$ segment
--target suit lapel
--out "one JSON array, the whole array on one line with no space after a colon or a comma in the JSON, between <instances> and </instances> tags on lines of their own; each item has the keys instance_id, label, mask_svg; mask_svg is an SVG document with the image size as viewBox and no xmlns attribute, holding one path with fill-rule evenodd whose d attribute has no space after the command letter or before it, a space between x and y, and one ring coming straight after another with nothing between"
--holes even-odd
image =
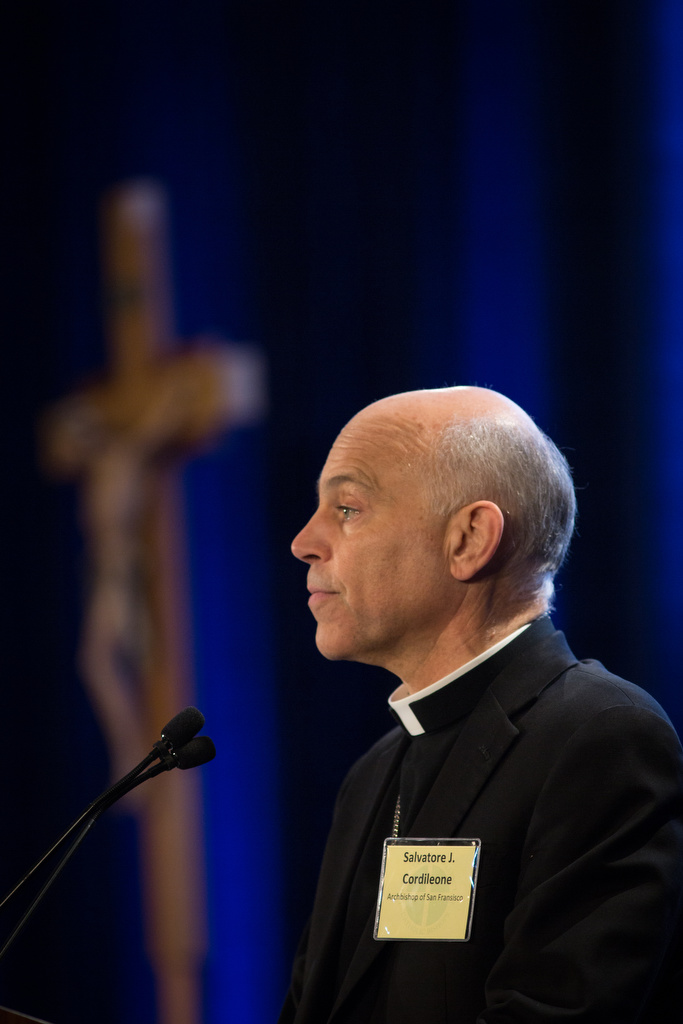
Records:
<instances>
[{"instance_id":1,"label":"suit lapel","mask_svg":"<svg viewBox=\"0 0 683 1024\"><path fill-rule=\"evenodd\" d=\"M473 712L465 728L454 745L436 780L434 785L410 832L410 836L450 836L457 833L457 827L474 799L518 733L496 700L488 690ZM385 952L388 944L373 938L375 907L373 907L342 985L331 1017L373 962ZM455 777L459 780L456 786L453 782Z\"/></svg>"},{"instance_id":2,"label":"suit lapel","mask_svg":"<svg viewBox=\"0 0 683 1024\"><path fill-rule=\"evenodd\" d=\"M519 732L513 720L528 706L537 700L540 693L576 660L569 650L562 634L556 632L540 641L531 651L525 651L504 668L477 704L445 761L429 794L410 831L412 837L456 836L460 824L488 779L495 770Z\"/></svg>"},{"instance_id":3,"label":"suit lapel","mask_svg":"<svg viewBox=\"0 0 683 1024\"><path fill-rule=\"evenodd\" d=\"M497 768L519 731L512 720L567 668L576 662L562 634L555 632L541 640L507 665L480 699L450 752L409 834L414 837L437 837L457 836L458 828L487 780ZM387 943L372 939L375 910L374 906L337 998L331 1018L363 975L386 948ZM395 757L392 762L392 773L399 768ZM364 828L360 842L365 842L368 828Z\"/></svg>"},{"instance_id":4,"label":"suit lapel","mask_svg":"<svg viewBox=\"0 0 683 1024\"><path fill-rule=\"evenodd\" d=\"M487 691L480 700L446 759L425 802L417 816L409 833L412 837L446 837L455 835L462 820L490 775L496 770L499 762L518 734L518 730L511 722L491 692Z\"/></svg>"},{"instance_id":5,"label":"suit lapel","mask_svg":"<svg viewBox=\"0 0 683 1024\"><path fill-rule=\"evenodd\" d=\"M328 842L320 873L316 902L324 904L324 914L314 914L311 924L307 959L310 975L304 989L298 1015L303 1020L320 1018L319 1006L326 1006L333 980L323 969L333 963L335 971L339 952L337 937L344 925L348 900L356 871L371 832L386 802L388 790L398 775L400 764L410 740L402 730L396 730L387 737L384 747L377 755L372 774L367 776L363 790L354 794L353 817L346 817L342 798L338 819L333 828L334 841Z\"/></svg>"}]
</instances>

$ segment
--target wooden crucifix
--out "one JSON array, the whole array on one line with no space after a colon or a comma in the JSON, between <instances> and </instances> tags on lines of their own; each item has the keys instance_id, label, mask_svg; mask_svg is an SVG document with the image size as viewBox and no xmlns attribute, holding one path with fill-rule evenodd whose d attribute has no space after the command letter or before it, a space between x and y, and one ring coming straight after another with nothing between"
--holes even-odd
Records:
<instances>
[{"instance_id":1,"label":"wooden crucifix","mask_svg":"<svg viewBox=\"0 0 683 1024\"><path fill-rule=\"evenodd\" d=\"M58 403L46 413L42 429L44 459L52 474L79 478L82 497L81 510L90 576L78 662L109 745L113 775L120 778L146 754L160 727L193 698L182 505L177 470L180 461L230 427L253 422L264 413L263 365L253 349L205 338L180 348L174 338L169 271L166 200L162 187L151 181L137 181L115 188L103 203L103 267L107 337L111 367L108 374ZM140 818L148 946L157 986L158 1024L201 1024L200 974L206 946L199 782L196 773L172 774L154 789L142 787L127 799Z\"/></svg>"}]
</instances>

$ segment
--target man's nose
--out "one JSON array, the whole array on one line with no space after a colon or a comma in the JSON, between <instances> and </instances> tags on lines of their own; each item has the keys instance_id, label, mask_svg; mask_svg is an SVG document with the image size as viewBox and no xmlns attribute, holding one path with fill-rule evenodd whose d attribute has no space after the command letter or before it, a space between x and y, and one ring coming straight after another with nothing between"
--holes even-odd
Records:
<instances>
[{"instance_id":1,"label":"man's nose","mask_svg":"<svg viewBox=\"0 0 683 1024\"><path fill-rule=\"evenodd\" d=\"M316 515L314 514L305 526L296 536L292 542L291 547L292 552L297 559L309 563L324 557L324 545L320 536L320 532L316 524Z\"/></svg>"}]
</instances>

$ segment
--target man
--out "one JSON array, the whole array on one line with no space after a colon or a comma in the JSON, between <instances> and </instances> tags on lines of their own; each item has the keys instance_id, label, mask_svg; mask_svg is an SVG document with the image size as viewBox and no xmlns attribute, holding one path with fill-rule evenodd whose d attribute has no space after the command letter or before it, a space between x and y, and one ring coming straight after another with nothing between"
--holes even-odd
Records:
<instances>
[{"instance_id":1,"label":"man","mask_svg":"<svg viewBox=\"0 0 683 1024\"><path fill-rule=\"evenodd\" d=\"M400 724L355 764L340 790L311 918L298 953L281 1021L299 1024L541 1024L547 1022L618 1024L683 1020L678 946L683 903L683 774L680 744L664 712L647 694L591 661L578 662L549 620L554 576L564 558L573 529L575 506L571 477L564 458L521 409L502 395L480 388L455 388L393 395L358 413L336 439L319 479L319 507L291 547L308 566L309 605L317 621L316 645L325 657L381 665L401 679L389 703Z\"/></svg>"}]
</instances>

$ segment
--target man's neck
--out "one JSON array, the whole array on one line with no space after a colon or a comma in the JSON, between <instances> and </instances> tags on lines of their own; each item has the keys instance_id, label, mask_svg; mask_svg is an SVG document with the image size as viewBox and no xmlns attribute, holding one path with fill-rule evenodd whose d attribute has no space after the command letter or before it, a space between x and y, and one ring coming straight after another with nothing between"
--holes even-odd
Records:
<instances>
[{"instance_id":1,"label":"man's neck","mask_svg":"<svg viewBox=\"0 0 683 1024\"><path fill-rule=\"evenodd\" d=\"M401 722L408 733L414 736L425 732L425 727L419 716L418 707L424 708L423 699L428 703L431 697L446 689L451 690L451 684L468 676L471 680L475 675L477 669L507 647L530 628L531 624L527 623L519 628L478 656L434 683L410 695L402 683L389 697L389 706L393 713ZM465 713L467 700L473 700L472 707L481 694L467 687L457 686L458 701L454 704L452 691L447 706L441 706L441 714ZM479 684L482 688L489 684L485 679L483 684L480 677ZM432 703L432 714L435 709Z\"/></svg>"},{"instance_id":2,"label":"man's neck","mask_svg":"<svg viewBox=\"0 0 683 1024\"><path fill-rule=\"evenodd\" d=\"M490 621L467 629L458 624L458 628L451 631L455 636L442 635L426 657L406 670L396 673L402 681L402 692L410 695L419 691L461 668L510 636L522 627L546 612L548 608L540 606L528 607L503 622Z\"/></svg>"}]
</instances>

